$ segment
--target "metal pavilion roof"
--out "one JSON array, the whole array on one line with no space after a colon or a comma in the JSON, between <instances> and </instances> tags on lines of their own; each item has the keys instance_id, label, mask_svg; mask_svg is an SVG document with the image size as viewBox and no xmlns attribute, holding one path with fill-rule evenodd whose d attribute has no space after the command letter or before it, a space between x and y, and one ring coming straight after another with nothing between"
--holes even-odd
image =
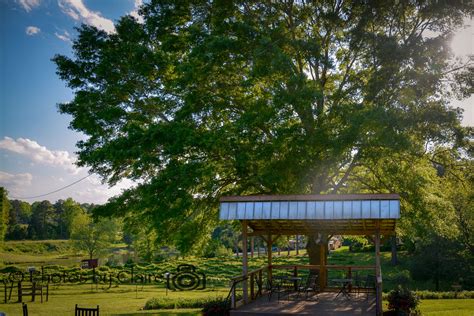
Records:
<instances>
[{"instance_id":1,"label":"metal pavilion roof","mask_svg":"<svg viewBox=\"0 0 474 316\"><path fill-rule=\"evenodd\" d=\"M352 194L348 195L269 195L222 197L220 201L220 220L246 220L253 230L253 234L266 234L271 233L284 235L305 234L316 232L325 232L333 234L372 234L378 228L382 234L393 233L396 221L400 216L400 197L396 194Z\"/></svg>"}]
</instances>

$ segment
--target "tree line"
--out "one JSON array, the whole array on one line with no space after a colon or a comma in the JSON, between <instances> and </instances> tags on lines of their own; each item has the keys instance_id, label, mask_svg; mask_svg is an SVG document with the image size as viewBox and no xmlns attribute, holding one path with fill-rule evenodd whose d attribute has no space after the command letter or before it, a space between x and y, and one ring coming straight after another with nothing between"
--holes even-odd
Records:
<instances>
[{"instance_id":1,"label":"tree line","mask_svg":"<svg viewBox=\"0 0 474 316\"><path fill-rule=\"evenodd\" d=\"M30 203L20 200L8 200L6 199L8 206L4 212L6 220L4 222L4 238L7 240L24 240L69 239L73 231L74 223L82 216L87 216L95 205L86 203L82 204L78 203L71 198L64 200L59 200L53 203L47 200Z\"/></svg>"}]
</instances>

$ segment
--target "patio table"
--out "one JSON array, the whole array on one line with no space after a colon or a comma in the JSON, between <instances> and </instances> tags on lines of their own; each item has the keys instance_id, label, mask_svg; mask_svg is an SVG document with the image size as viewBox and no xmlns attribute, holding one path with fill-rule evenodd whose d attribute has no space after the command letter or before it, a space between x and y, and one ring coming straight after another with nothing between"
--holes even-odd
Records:
<instances>
[{"instance_id":1,"label":"patio table","mask_svg":"<svg viewBox=\"0 0 474 316\"><path fill-rule=\"evenodd\" d=\"M287 276L273 276L275 277L271 278L275 280L274 284L276 284L277 288L278 295L278 299L280 299L280 293L282 297L286 294L288 298L288 300L290 300L290 296L292 292L297 292L298 290L298 283L301 282L302 278L301 277Z\"/></svg>"},{"instance_id":2,"label":"patio table","mask_svg":"<svg viewBox=\"0 0 474 316\"><path fill-rule=\"evenodd\" d=\"M337 295L336 294L336 298L340 295L342 294L342 296L348 299L351 299L351 296L349 291L349 287L351 284L353 280L348 278L343 278L339 279L333 279L330 281L341 284L341 287Z\"/></svg>"}]
</instances>

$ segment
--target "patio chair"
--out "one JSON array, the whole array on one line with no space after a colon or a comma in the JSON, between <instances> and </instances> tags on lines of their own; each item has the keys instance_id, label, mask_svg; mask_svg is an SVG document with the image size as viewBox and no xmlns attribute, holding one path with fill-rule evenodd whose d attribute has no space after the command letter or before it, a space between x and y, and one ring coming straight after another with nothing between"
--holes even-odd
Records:
<instances>
[{"instance_id":1,"label":"patio chair","mask_svg":"<svg viewBox=\"0 0 474 316\"><path fill-rule=\"evenodd\" d=\"M75 316L99 316L99 306L98 304L96 308L88 308L78 307L78 304L76 304L75 307Z\"/></svg>"},{"instance_id":2,"label":"patio chair","mask_svg":"<svg viewBox=\"0 0 474 316\"><path fill-rule=\"evenodd\" d=\"M367 295L366 298L368 301L369 293L371 292L375 293L376 291L376 276L374 275L369 275L371 274L367 275L366 280L364 285L364 289L365 289Z\"/></svg>"},{"instance_id":3,"label":"patio chair","mask_svg":"<svg viewBox=\"0 0 474 316\"><path fill-rule=\"evenodd\" d=\"M287 279L282 279L281 283L278 290L278 300L282 299L286 295L288 300L290 300L290 297L291 293L295 293L297 289L297 284L295 288L295 281L290 278L285 278Z\"/></svg>"},{"instance_id":4,"label":"patio chair","mask_svg":"<svg viewBox=\"0 0 474 316\"><path fill-rule=\"evenodd\" d=\"M357 271L355 272L354 273L352 279L353 280L351 286L352 291L356 293L356 296L358 296L362 287L363 287L363 276L361 276Z\"/></svg>"},{"instance_id":5,"label":"patio chair","mask_svg":"<svg viewBox=\"0 0 474 316\"><path fill-rule=\"evenodd\" d=\"M268 300L270 301L273 295L274 294L279 292L281 283L280 280L272 279L268 279L266 284L266 288L265 288L268 293Z\"/></svg>"},{"instance_id":6,"label":"patio chair","mask_svg":"<svg viewBox=\"0 0 474 316\"><path fill-rule=\"evenodd\" d=\"M310 274L306 280L302 280L301 284L298 287L298 298L301 293L305 293L305 298L307 301L308 297L308 293L312 292L316 293L319 291L318 280L318 275L314 274Z\"/></svg>"}]
</instances>

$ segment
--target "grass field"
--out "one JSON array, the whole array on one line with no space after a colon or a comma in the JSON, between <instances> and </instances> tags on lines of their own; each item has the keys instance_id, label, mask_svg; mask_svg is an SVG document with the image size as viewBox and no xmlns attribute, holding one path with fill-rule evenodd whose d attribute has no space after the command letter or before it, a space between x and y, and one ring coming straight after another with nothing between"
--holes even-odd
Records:
<instances>
[{"instance_id":1,"label":"grass field","mask_svg":"<svg viewBox=\"0 0 474 316\"><path fill-rule=\"evenodd\" d=\"M151 314L159 312L163 315L169 315L169 311L145 311L141 310L144 306L146 301L153 297L159 297L168 298L171 300L178 300L184 298L210 298L221 297L227 295L227 289L223 288L216 288L200 291L175 292L171 291L166 291L163 287L151 286L140 286L124 285L105 291L89 284L85 285L74 285L60 286L50 289L50 296L48 302L40 303L38 298L34 303L27 301L29 311L31 315L45 316L60 315L70 315L74 313L74 305L94 307L99 304L101 311L101 315L128 315ZM21 304L17 303L11 303L7 304L0 304L0 311L6 312L9 315L21 315ZM200 310L181 310L189 315L193 315ZM174 309L173 312L179 312Z\"/></svg>"},{"instance_id":2,"label":"grass field","mask_svg":"<svg viewBox=\"0 0 474 316\"><path fill-rule=\"evenodd\" d=\"M204 291L178 292L170 292L166 293L165 289L152 286L137 287L128 285L110 289L109 291L96 290L89 285L77 285L73 286L61 286L53 290L49 302L41 303L40 302L28 303L30 315L46 316L63 315L73 315L75 303L81 306L92 306L99 305L101 310L101 315L113 315L117 316L134 315L200 315L199 309L160 310L149 311L141 310L147 300L153 297L169 298L171 300L176 300L184 298L201 298L225 296L227 293L227 288L217 288ZM465 299L461 300L421 300L420 309L423 315L449 316L453 315L460 316L470 316L474 315L474 299ZM8 304L0 304L0 311L6 312L7 315L21 315L21 304L15 303Z\"/></svg>"},{"instance_id":3,"label":"grass field","mask_svg":"<svg viewBox=\"0 0 474 316\"><path fill-rule=\"evenodd\" d=\"M142 310L147 300L154 297L175 300L186 298L212 298L226 296L228 292L229 279L241 273L241 258L213 258L209 259L189 257L185 259L171 259L164 263L155 265L160 269L160 273L174 268L179 264L185 263L195 265L208 276L208 288L203 291L173 292L164 290L163 284L142 286L122 285L106 290L90 284L50 286L50 301L42 304L38 302L33 303L28 302L30 315L48 316L61 315L72 315L75 304L90 306L100 305L101 315L200 315L198 309L147 311ZM77 267L82 257L75 254L68 241L28 241L24 242L6 242L0 253L0 267L12 264L22 269L33 265L38 266L52 264L73 267ZM441 300L422 300L420 308L424 315L447 315L474 316L474 299L454 300L439 299ZM328 260L329 264L342 265L369 265L374 264L374 253L350 253L345 246L330 254ZM390 265L390 253L382 253L382 268L384 279L384 290L389 290L396 285L391 283L390 278L408 267L409 262L406 254L402 252L399 255L401 265L394 267ZM287 256L287 252L282 252L280 257L274 252L274 264L307 264L308 260L303 250L298 257L293 251L291 256ZM15 303L0 304L0 310L10 315L21 315L21 304ZM254 257L249 260L250 269L258 268L266 264L266 256L262 253L260 258ZM428 282L412 282L411 289L432 289L432 285ZM126 245L116 245L114 250L123 251ZM3 288L0 299L3 303ZM333 274L342 273L334 270Z\"/></svg>"}]
</instances>

